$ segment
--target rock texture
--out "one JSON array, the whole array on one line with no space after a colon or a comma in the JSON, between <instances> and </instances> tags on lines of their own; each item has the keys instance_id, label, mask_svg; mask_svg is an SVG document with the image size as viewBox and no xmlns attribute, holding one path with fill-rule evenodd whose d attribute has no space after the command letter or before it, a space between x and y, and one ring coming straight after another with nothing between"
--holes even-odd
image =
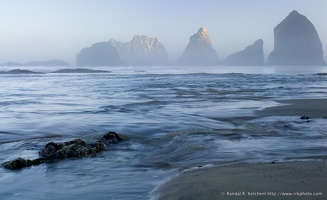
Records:
<instances>
[{"instance_id":1,"label":"rock texture","mask_svg":"<svg viewBox=\"0 0 327 200\"><path fill-rule=\"evenodd\" d=\"M86 144L83 140L79 139L75 139L67 142L61 143L50 142L46 144L44 148L40 152L41 158L34 159L34 160L19 158L3 163L2 166L7 169L13 170L17 170L23 168L41 164L53 160L78 157L86 157L93 156L97 153L106 150L108 146L123 141L123 139L115 132L110 131L102 136L99 140L92 144Z\"/></svg>"},{"instance_id":2,"label":"rock texture","mask_svg":"<svg viewBox=\"0 0 327 200\"><path fill-rule=\"evenodd\" d=\"M123 65L123 63L120 58L119 54L116 48L109 43L107 42L101 42L99 43L93 44L91 47L85 48L80 51L81 52L76 55L76 62L77 66L118 66Z\"/></svg>"},{"instance_id":3,"label":"rock texture","mask_svg":"<svg viewBox=\"0 0 327 200\"><path fill-rule=\"evenodd\" d=\"M283 21L274 28L274 49L269 56L267 64L270 65L324 65L322 44L319 37L317 32L313 24L304 16L300 14L296 11L292 11Z\"/></svg>"},{"instance_id":4,"label":"rock texture","mask_svg":"<svg viewBox=\"0 0 327 200\"><path fill-rule=\"evenodd\" d=\"M144 35L135 35L131 41L126 43L120 42L113 39L112 38L109 42L112 46L116 47L123 62L129 65L166 65L168 61L168 55L166 50L162 43L156 38L150 38Z\"/></svg>"},{"instance_id":5,"label":"rock texture","mask_svg":"<svg viewBox=\"0 0 327 200\"><path fill-rule=\"evenodd\" d=\"M177 61L178 66L179 65L212 65L217 64L218 60L218 59L215 48L214 50L208 33L205 27L201 27L196 34L192 35L190 38L189 42L184 51Z\"/></svg>"},{"instance_id":6,"label":"rock texture","mask_svg":"<svg viewBox=\"0 0 327 200\"><path fill-rule=\"evenodd\" d=\"M224 65L239 66L263 66L264 64L264 56L263 45L263 41L264 40L260 39L256 41L251 45L247 47L243 50L233 54L227 57L223 62Z\"/></svg>"}]
</instances>

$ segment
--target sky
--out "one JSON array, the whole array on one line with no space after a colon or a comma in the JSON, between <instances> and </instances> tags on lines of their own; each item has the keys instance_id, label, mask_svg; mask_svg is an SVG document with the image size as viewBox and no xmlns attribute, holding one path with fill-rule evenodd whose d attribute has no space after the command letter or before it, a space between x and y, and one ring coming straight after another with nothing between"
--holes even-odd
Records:
<instances>
[{"instance_id":1,"label":"sky","mask_svg":"<svg viewBox=\"0 0 327 200\"><path fill-rule=\"evenodd\" d=\"M200 27L206 26L212 42L212 46L216 49L218 57L221 61L227 56L243 49L258 39L264 39L265 58L273 49L274 38L273 31L274 27L284 19L291 11L295 10L304 15L314 24L323 45L325 61L327 58L327 0L321 0L0 0L0 63L11 61L22 63L29 61L59 59L68 61L74 66L76 62L75 55L83 48L88 47L97 42L109 41L111 38L119 41L126 42L130 41L134 35L146 35L150 37L157 38L162 42L168 53L170 61L174 61L181 55L189 41L190 36L197 32Z\"/></svg>"}]
</instances>

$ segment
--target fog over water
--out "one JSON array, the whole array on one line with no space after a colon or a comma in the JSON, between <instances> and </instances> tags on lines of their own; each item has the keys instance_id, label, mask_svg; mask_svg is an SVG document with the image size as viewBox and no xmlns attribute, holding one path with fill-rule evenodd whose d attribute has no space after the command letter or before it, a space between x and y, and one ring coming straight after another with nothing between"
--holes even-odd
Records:
<instances>
[{"instance_id":1,"label":"fog over water","mask_svg":"<svg viewBox=\"0 0 327 200\"><path fill-rule=\"evenodd\" d=\"M327 159L327 117L318 105L326 105L327 87L327 66L216 66L215 62L209 66L177 66L174 62L182 54L192 35L205 26L210 37L209 50L215 49L220 61L260 39L264 42L264 56L266 60L274 47L274 29L291 11L296 10L311 21L319 35L324 51L324 59L327 60L327 0L249 0L245 1L239 0L163 0L159 1L145 0L58 0L54 1L34 0L0 0L0 64L10 62L49 61L33 66L0 66L0 199L70 199L118 199L122 200L139 199L150 199L152 191L166 180L186 170L215 165L246 163L274 163L289 161ZM110 65L97 66L83 65L76 69L76 54L84 48L100 42L104 43L114 38L128 46L134 35L144 35L154 38L158 38L168 52L169 62L167 66L147 65L114 66ZM16 158L39 159L39 152L49 142L64 142L79 138L92 145L108 131L116 131L124 140L91 157L57 160L49 160L45 163L15 171L8 170L1 164ZM305 109L298 101L310 103L316 109ZM283 110L282 114L266 111L278 107ZM300 105L294 108L289 102L296 102ZM90 55L98 55L97 51L91 51ZM49 66L49 62L63 64ZM66 60L71 66L65 65Z\"/></svg>"},{"instance_id":2,"label":"fog over water","mask_svg":"<svg viewBox=\"0 0 327 200\"><path fill-rule=\"evenodd\" d=\"M96 141L101 135L110 130L118 132L126 141L111 146L106 150L93 157L77 159L66 159L43 164L16 171L11 171L0 167L0 193L2 199L83 199L118 199L122 200L139 199L148 199L151 191L162 182L184 170L199 166L249 162L276 162L325 159L327 154L327 118L312 117L309 121L300 119L300 116L289 115L281 116L263 116L255 114L267 107L286 105L278 101L285 99L324 99L327 94L327 77L315 73L327 73L327 67L298 68L292 67L219 67L213 66L200 68L196 66L187 67L170 66L166 67L103 67L98 69L111 71L111 73L84 73L8 74L0 74L0 164L18 157L29 159L39 158L38 152L50 141L63 142L79 137L88 143ZM48 67L30 67L32 71L47 72L54 70Z\"/></svg>"},{"instance_id":3,"label":"fog over water","mask_svg":"<svg viewBox=\"0 0 327 200\"><path fill-rule=\"evenodd\" d=\"M105 1L100 0L94 1L80 1L76 0L66 1L61 0L51 1L32 0L28 1L16 0L1 0L0 5L1 33L0 42L0 63L11 61L23 63L33 60L41 60L60 59L68 61L73 65L75 64L75 55L83 48L97 42L108 41L112 38L124 42L130 41L134 35L147 35L151 37L157 37L164 45L168 52L170 61L174 61L181 55L187 44L190 36L196 32L200 26L206 26L212 42L212 46L216 49L220 60L231 54L243 49L258 39L264 39L265 59L273 49L273 28L287 16L292 10L296 10L307 17L315 26L322 42L325 53L327 48L327 27L325 22L327 6L327 2L323 0L315 0L313 4L310 0L266 1L239 1L235 0L227 1L221 1L209 0L204 2L198 1L152 1L146 0L134 1L130 0L122 1L117 0ZM324 52L325 61L327 56Z\"/></svg>"}]
</instances>

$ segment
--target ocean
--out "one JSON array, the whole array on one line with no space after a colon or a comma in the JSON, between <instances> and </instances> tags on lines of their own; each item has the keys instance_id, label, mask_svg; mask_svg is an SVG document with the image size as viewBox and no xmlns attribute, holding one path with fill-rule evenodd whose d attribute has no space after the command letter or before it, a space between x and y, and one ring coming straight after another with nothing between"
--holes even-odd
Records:
<instances>
[{"instance_id":1,"label":"ocean","mask_svg":"<svg viewBox=\"0 0 327 200\"><path fill-rule=\"evenodd\" d=\"M105 67L96 69L109 70L111 73L49 73L55 69L47 67L34 67L26 69L47 73L43 74L0 74L0 163L19 157L33 159L39 156L38 152L50 141L61 142L79 138L91 143L108 131L116 131L125 141L110 146L107 150L92 157L77 159L68 159L52 162L15 171L0 168L0 199L118 199L150 199L152 190L166 180L184 170L201 166L249 162L276 162L327 158L327 118L318 118L309 123L305 122L298 116L259 116L255 113L266 108L281 105L278 100L299 99L321 99L327 97L327 76L316 74L327 72L327 67L221 67L217 66L203 67L170 67ZM4 66L0 71L12 69Z\"/></svg>"}]
</instances>

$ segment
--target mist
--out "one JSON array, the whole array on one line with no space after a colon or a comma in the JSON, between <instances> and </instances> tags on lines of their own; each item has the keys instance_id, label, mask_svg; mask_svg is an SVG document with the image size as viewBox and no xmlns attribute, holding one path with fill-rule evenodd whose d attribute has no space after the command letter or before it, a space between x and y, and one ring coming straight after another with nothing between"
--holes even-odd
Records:
<instances>
[{"instance_id":1,"label":"mist","mask_svg":"<svg viewBox=\"0 0 327 200\"><path fill-rule=\"evenodd\" d=\"M289 14L292 10L296 10L309 18L316 28L323 46L325 61L327 57L327 28L324 22L326 17L327 1L317 0L314 4L307 0L298 0L266 2L250 1L245 2L233 1L213 1L199 2L195 1L179 2L173 1L155 2L144 0L136 2L132 1L81 1L73 0L68 2L61 0L53 2L46 2L38 0L25 1L13 0L5 0L0 3L1 30L0 45L0 63L11 61L22 63L34 60L44 60L59 59L67 61L72 65L76 65L76 55L82 49L98 42L107 42L111 39L128 43L136 35L145 35L152 38L158 38L168 52L168 62L174 62L182 55L192 35L202 26L206 26L212 42L212 46L216 51L219 60L223 60L228 56L243 49L258 39L263 39L265 61L273 49L274 41L273 28Z\"/></svg>"}]
</instances>

